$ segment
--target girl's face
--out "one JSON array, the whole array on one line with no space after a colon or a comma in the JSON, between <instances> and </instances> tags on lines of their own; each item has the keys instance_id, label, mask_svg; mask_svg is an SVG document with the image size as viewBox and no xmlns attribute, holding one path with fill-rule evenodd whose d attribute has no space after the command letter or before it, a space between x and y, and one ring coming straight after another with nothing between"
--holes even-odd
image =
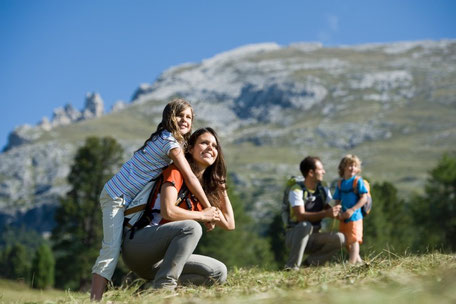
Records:
<instances>
[{"instance_id":1,"label":"girl's face","mask_svg":"<svg viewBox=\"0 0 456 304\"><path fill-rule=\"evenodd\" d=\"M193 114L191 107L187 107L186 109L176 115L177 124L179 130L182 135L185 135L191 131Z\"/></svg>"},{"instance_id":2,"label":"girl's face","mask_svg":"<svg viewBox=\"0 0 456 304\"><path fill-rule=\"evenodd\" d=\"M357 164L354 162L352 162L345 167L344 172L344 179L348 179L354 176L359 173L359 168Z\"/></svg>"},{"instance_id":3,"label":"girl's face","mask_svg":"<svg viewBox=\"0 0 456 304\"><path fill-rule=\"evenodd\" d=\"M213 164L216 160L218 156L217 143L215 137L211 133L207 132L198 137L194 145L190 150L192 157L196 164L201 168L205 169Z\"/></svg>"}]
</instances>

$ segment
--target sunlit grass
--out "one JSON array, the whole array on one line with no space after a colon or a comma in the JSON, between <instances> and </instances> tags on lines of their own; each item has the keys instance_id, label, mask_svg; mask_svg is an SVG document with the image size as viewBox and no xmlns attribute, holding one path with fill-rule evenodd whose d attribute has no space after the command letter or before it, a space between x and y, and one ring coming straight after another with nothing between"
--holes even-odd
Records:
<instances>
[{"instance_id":1,"label":"sunlit grass","mask_svg":"<svg viewBox=\"0 0 456 304\"><path fill-rule=\"evenodd\" d=\"M399 257L387 251L378 254L365 257L367 265L359 266L351 266L345 263L332 264L320 267L303 268L296 272L264 270L258 267L237 269L230 270L226 284L209 287L198 287L194 286L180 287L173 292L149 289L141 289L142 281L136 281L121 287L110 288L105 294L103 302L112 303L244 303L412 303L456 303L456 255L436 254ZM23 284L0 281L0 303L89 303L89 293L66 292L53 290L43 291L30 290Z\"/></svg>"}]
</instances>

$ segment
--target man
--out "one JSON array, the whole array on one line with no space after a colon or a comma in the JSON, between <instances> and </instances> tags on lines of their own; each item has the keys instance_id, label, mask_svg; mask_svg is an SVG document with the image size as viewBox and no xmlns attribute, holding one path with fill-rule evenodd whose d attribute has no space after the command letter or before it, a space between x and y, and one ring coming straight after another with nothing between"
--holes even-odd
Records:
<instances>
[{"instance_id":1,"label":"man","mask_svg":"<svg viewBox=\"0 0 456 304\"><path fill-rule=\"evenodd\" d=\"M295 183L289 190L288 196L289 212L286 236L286 245L290 250L290 255L286 264L285 268L291 270L297 270L301 266L304 253L310 254L304 262L305 265L317 265L322 264L331 259L341 249L344 244L344 237L342 233L336 232L320 232L322 218L337 218L341 210L340 204L332 207L328 204L332 198L328 188L321 186L325 172L322 162L318 157L307 156L300 164L300 171L305 179L303 183Z\"/></svg>"}]
</instances>

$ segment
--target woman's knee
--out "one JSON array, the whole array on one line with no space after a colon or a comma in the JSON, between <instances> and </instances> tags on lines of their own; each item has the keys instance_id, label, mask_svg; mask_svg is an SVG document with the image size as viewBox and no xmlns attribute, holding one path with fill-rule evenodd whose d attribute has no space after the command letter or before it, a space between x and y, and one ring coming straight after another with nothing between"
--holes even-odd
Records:
<instances>
[{"instance_id":1,"label":"woman's knee","mask_svg":"<svg viewBox=\"0 0 456 304\"><path fill-rule=\"evenodd\" d=\"M219 262L216 267L214 267L212 278L213 278L214 282L221 284L225 283L227 278L227 268L225 264L221 262Z\"/></svg>"},{"instance_id":2,"label":"woman's knee","mask_svg":"<svg viewBox=\"0 0 456 304\"><path fill-rule=\"evenodd\" d=\"M186 220L182 221L182 232L184 232L186 234L192 235L196 237L201 238L203 231L201 225L197 222L193 220Z\"/></svg>"}]
</instances>

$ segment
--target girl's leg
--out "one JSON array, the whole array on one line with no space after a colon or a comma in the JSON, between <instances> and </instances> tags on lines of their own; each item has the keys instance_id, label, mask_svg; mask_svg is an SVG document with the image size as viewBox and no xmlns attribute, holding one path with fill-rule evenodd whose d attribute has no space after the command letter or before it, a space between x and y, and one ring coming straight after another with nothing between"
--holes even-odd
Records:
<instances>
[{"instance_id":1,"label":"girl's leg","mask_svg":"<svg viewBox=\"0 0 456 304\"><path fill-rule=\"evenodd\" d=\"M124 199L120 198L112 199L104 189L100 195L100 206L102 210L103 232L103 236L102 247L98 257L92 269L93 276L91 294L91 299L100 300L109 279L111 279L117 264L120 252L123 225L124 215Z\"/></svg>"},{"instance_id":2,"label":"girl's leg","mask_svg":"<svg viewBox=\"0 0 456 304\"><path fill-rule=\"evenodd\" d=\"M153 286L156 288L165 288L174 289L181 274L184 266L190 256L196 247L202 234L202 228L198 222L191 220L171 222L160 226L152 226L146 227L136 232L133 239L130 241L128 232L125 236L123 244L123 259L129 268L141 277L150 280L154 279Z\"/></svg>"},{"instance_id":3,"label":"girl's leg","mask_svg":"<svg viewBox=\"0 0 456 304\"><path fill-rule=\"evenodd\" d=\"M221 262L213 258L201 255L192 254L189 258L185 264L184 268L178 282L182 282L183 284L204 285L211 285L215 283L219 283L221 284L225 282L227 277L227 269L225 265Z\"/></svg>"}]
</instances>

